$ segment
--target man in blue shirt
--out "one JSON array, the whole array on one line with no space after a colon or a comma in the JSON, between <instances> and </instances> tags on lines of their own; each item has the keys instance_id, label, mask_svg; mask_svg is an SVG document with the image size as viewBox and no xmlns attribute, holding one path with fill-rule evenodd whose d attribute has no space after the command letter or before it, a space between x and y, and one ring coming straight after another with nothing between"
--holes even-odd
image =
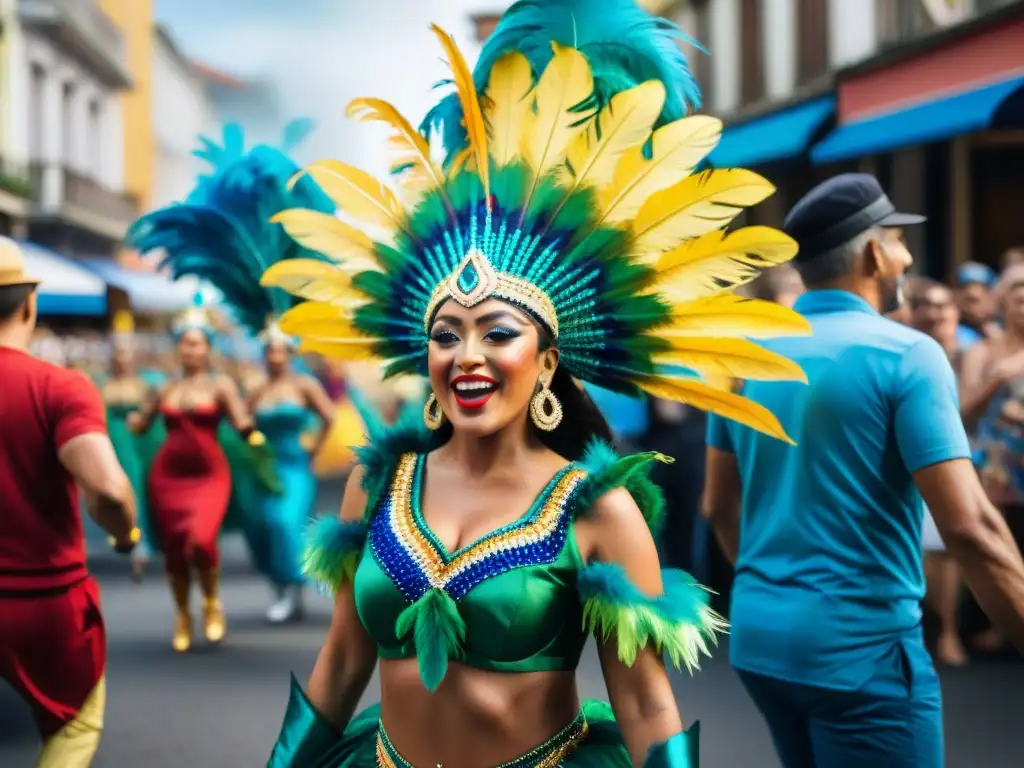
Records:
<instances>
[{"instance_id":1,"label":"man in blue shirt","mask_svg":"<svg viewBox=\"0 0 1024 768\"><path fill-rule=\"evenodd\" d=\"M801 245L796 265L808 290L794 305L813 325L811 337L777 340L765 345L801 364L809 383L747 382L743 394L773 411L798 445L791 446L713 416L709 420L705 511L737 572L732 597L731 661L766 720L785 768L941 768L943 755L940 687L921 632L923 495L945 540L992 619L1024 647L1024 565L1002 518L985 497L970 461L970 450L959 416L955 381L945 353L933 339L881 316L900 304L903 277L912 262L899 228L923 219L898 213L872 176L848 173L821 184L794 206L783 227Z\"/></svg>"}]
</instances>

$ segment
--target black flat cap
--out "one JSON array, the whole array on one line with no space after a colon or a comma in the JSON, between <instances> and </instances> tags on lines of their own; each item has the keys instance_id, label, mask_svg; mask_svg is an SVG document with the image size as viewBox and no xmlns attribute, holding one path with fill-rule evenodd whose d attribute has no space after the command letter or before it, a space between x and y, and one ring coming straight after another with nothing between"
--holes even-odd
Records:
<instances>
[{"instance_id":1,"label":"black flat cap","mask_svg":"<svg viewBox=\"0 0 1024 768\"><path fill-rule=\"evenodd\" d=\"M849 173L836 176L816 186L793 206L783 223L783 230L799 244L799 250L795 261L806 261L845 243L874 226L899 227L925 222L925 216L899 213L875 177L869 174Z\"/></svg>"}]
</instances>

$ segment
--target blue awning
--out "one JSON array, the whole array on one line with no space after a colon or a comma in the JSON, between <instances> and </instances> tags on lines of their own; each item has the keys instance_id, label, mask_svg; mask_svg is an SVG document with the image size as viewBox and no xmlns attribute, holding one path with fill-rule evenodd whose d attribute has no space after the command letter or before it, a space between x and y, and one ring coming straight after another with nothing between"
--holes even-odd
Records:
<instances>
[{"instance_id":1,"label":"blue awning","mask_svg":"<svg viewBox=\"0 0 1024 768\"><path fill-rule=\"evenodd\" d=\"M757 166L772 162L794 158L803 154L813 142L816 134L834 114L836 101L834 95L829 95L807 101L749 121L727 127L719 144L707 159L711 165L720 168Z\"/></svg>"},{"instance_id":2,"label":"blue awning","mask_svg":"<svg viewBox=\"0 0 1024 768\"><path fill-rule=\"evenodd\" d=\"M821 164L887 152L904 147L945 140L986 129L993 125L1001 108L1016 95L1024 95L1020 90L1024 83L1024 77L1014 78L874 117L840 126L811 150L812 161Z\"/></svg>"},{"instance_id":3,"label":"blue awning","mask_svg":"<svg viewBox=\"0 0 1024 768\"><path fill-rule=\"evenodd\" d=\"M40 315L89 316L104 316L107 312L107 285L102 278L84 268L74 261L56 252L29 241L19 240L27 273L41 280L38 292L38 311Z\"/></svg>"},{"instance_id":4,"label":"blue awning","mask_svg":"<svg viewBox=\"0 0 1024 768\"><path fill-rule=\"evenodd\" d=\"M127 269L117 264L112 258L89 258L81 260L82 266L103 278L108 284L120 289L127 294L133 311L144 314L172 314L183 310L193 305L193 298L197 292L203 293L206 305L212 304L215 297L208 295L211 291L204 289L195 279L184 279L175 281L160 273Z\"/></svg>"}]
</instances>

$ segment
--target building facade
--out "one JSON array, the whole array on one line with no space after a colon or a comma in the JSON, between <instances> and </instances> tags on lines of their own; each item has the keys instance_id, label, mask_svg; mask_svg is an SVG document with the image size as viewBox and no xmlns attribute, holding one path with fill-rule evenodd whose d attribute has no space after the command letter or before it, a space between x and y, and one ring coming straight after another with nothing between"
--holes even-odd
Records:
<instances>
[{"instance_id":1,"label":"building facade","mask_svg":"<svg viewBox=\"0 0 1024 768\"><path fill-rule=\"evenodd\" d=\"M25 215L11 225L11 231L61 252L84 255L112 253L138 209L137 200L125 189L124 126L121 95L133 85L124 34L93 0L3 0L3 97L0 107L4 160L13 168L22 169L30 190Z\"/></svg>"},{"instance_id":2,"label":"building facade","mask_svg":"<svg viewBox=\"0 0 1024 768\"><path fill-rule=\"evenodd\" d=\"M209 98L205 80L193 63L184 56L166 30L158 27L155 34L156 42L152 50L153 97L151 101L151 117L154 128L154 156L153 191L149 207L158 208L184 199L194 186L197 176L205 170L204 163L192 154L198 145L197 135L216 135L220 131L213 104Z\"/></svg>"},{"instance_id":3,"label":"building facade","mask_svg":"<svg viewBox=\"0 0 1024 768\"><path fill-rule=\"evenodd\" d=\"M141 211L150 208L154 181L155 141L150 105L157 93L152 73L153 61L153 48L155 44L154 5L153 0L99 0L100 7L121 29L124 40L125 58L132 80L131 87L120 94L123 129L124 186L136 201Z\"/></svg>"},{"instance_id":4,"label":"building facade","mask_svg":"<svg viewBox=\"0 0 1024 768\"><path fill-rule=\"evenodd\" d=\"M693 0L661 2L650 0L648 8L673 20L711 52L709 56L690 46L687 55L704 94L704 109L727 121L722 142L710 158L712 165L755 167L778 186L778 193L751 214L759 223L778 224L789 207L816 182L835 173L857 169L875 173L899 206L928 214L929 225L907 233L919 269L941 278L958 262L972 258L996 264L1002 251L1024 242L1024 221L1009 202L1024 193L1024 6L1020 0Z\"/></svg>"}]
</instances>

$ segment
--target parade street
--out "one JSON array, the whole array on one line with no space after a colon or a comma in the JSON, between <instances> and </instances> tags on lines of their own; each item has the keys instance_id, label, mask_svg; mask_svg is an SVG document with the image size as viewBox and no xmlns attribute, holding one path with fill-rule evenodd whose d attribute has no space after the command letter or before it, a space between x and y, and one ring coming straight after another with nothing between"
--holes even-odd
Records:
<instances>
[{"instance_id":1,"label":"parade street","mask_svg":"<svg viewBox=\"0 0 1024 768\"><path fill-rule=\"evenodd\" d=\"M109 640L107 729L93 768L255 768L264 765L276 737L288 696L289 672L304 682L329 623L330 601L314 594L309 602L310 616L306 623L280 629L265 625L263 616L270 594L260 578L250 574L240 542L230 536L225 543L224 597L229 618L229 634L224 646L212 651L199 642L189 655L177 656L170 649L171 601L161 575L152 566L141 586L130 582L127 562L104 557L93 564L102 585ZM1020 727L1024 669L1023 664L984 662L967 669L943 673L949 768L1013 768L1024 753L1024 732ZM777 765L766 729L728 664L725 647L693 678L673 676L684 719L701 719L702 766L709 768L773 768ZM0 767L31 768L37 745L28 713L7 687L0 687ZM586 652L578 675L583 696L605 696L597 657L592 648ZM374 680L367 690L366 704L377 696L378 684Z\"/></svg>"}]
</instances>

